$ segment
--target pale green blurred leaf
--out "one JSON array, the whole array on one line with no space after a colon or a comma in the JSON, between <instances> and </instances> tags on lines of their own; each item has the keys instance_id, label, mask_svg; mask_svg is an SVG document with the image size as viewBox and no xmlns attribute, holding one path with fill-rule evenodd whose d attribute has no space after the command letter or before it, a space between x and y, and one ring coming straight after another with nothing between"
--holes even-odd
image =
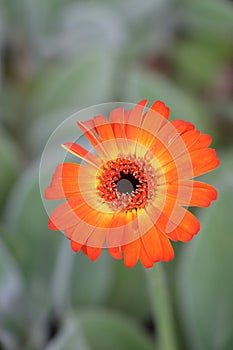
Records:
<instances>
[{"instance_id":1,"label":"pale green blurred leaf","mask_svg":"<svg viewBox=\"0 0 233 350\"><path fill-rule=\"evenodd\" d=\"M50 301L50 282L55 260L56 252L59 242L60 235L48 230L47 226L48 216L43 206L39 190L38 175L38 163L34 163L21 177L18 181L9 199L5 214L5 220L7 225L15 234L9 235L8 240L9 244L23 272L26 279L29 293L34 299L34 303L33 307L43 310Z\"/></svg>"},{"instance_id":2,"label":"pale green blurred leaf","mask_svg":"<svg viewBox=\"0 0 233 350\"><path fill-rule=\"evenodd\" d=\"M232 5L230 1L214 0L198 0L194 1L190 0L181 0L181 13L182 19L190 30L195 31L203 35L203 36L212 37L216 39L229 40L231 39L233 30L233 9Z\"/></svg>"},{"instance_id":3,"label":"pale green blurred leaf","mask_svg":"<svg viewBox=\"0 0 233 350\"><path fill-rule=\"evenodd\" d=\"M0 177L0 199L1 197L0 205L0 209L2 209L7 195L10 189L19 173L22 166L22 155L15 143L5 131L0 127L0 162L1 166Z\"/></svg>"},{"instance_id":4,"label":"pale green blurred leaf","mask_svg":"<svg viewBox=\"0 0 233 350\"><path fill-rule=\"evenodd\" d=\"M44 44L47 49L47 53L63 56L88 54L92 54L94 50L110 53L118 53L127 36L125 24L122 17L112 8L108 6L104 6L100 3L94 2L93 3L87 2L82 3L78 2L64 5L63 10L60 14L58 19L59 23L59 33L54 33L54 36L48 38L48 41L45 40Z\"/></svg>"},{"instance_id":5,"label":"pale green blurred leaf","mask_svg":"<svg viewBox=\"0 0 233 350\"><path fill-rule=\"evenodd\" d=\"M2 239L0 239L0 323L4 318L5 313L13 312L15 305L19 299L23 291L24 285L24 281L20 271L14 258L4 243ZM2 236L2 228L0 231Z\"/></svg>"},{"instance_id":6,"label":"pale green blurred leaf","mask_svg":"<svg viewBox=\"0 0 233 350\"><path fill-rule=\"evenodd\" d=\"M73 308L78 309L85 305L93 305L106 302L110 292L115 274L113 267L113 260L107 253L105 250L96 262L92 262L85 256L81 252L76 254L71 250L69 241L65 238L64 238L57 257L53 282L53 307L56 311L57 314L62 314L69 304L71 304Z\"/></svg>"},{"instance_id":7,"label":"pale green blurred leaf","mask_svg":"<svg viewBox=\"0 0 233 350\"><path fill-rule=\"evenodd\" d=\"M113 259L109 255L105 248L101 255L96 262L90 261L88 257L80 253L81 254L76 255L73 268L71 288L71 298L72 304L78 306L80 305L101 303L106 302L106 299L109 295L110 290L112 286L113 280L115 276L113 266Z\"/></svg>"},{"instance_id":8,"label":"pale green blurred leaf","mask_svg":"<svg viewBox=\"0 0 233 350\"><path fill-rule=\"evenodd\" d=\"M139 0L128 0L127 2L123 0L101 0L95 1L97 0L92 0L89 2L93 5L98 3L98 5L105 6L106 8L110 7L123 18L132 21L139 21L146 18L150 14L157 11L164 6L166 7L172 0L144 0L143 2ZM85 3L85 0L81 0L80 2Z\"/></svg>"},{"instance_id":9,"label":"pale green blurred leaf","mask_svg":"<svg viewBox=\"0 0 233 350\"><path fill-rule=\"evenodd\" d=\"M184 41L177 45L174 51L172 59L174 59L175 63L175 73L179 80L180 80L184 83L188 83L192 87L198 89L204 89L209 84L213 83L220 72L224 65L229 59L231 55L231 42L229 45L225 45L223 42L214 40L213 42L201 39L195 40L189 39Z\"/></svg>"},{"instance_id":10,"label":"pale green blurred leaf","mask_svg":"<svg viewBox=\"0 0 233 350\"><path fill-rule=\"evenodd\" d=\"M48 113L54 110L69 108L70 114L84 107L98 103L107 102L112 99L112 88L114 72L114 57L109 53L101 51L95 50L84 55L63 61L47 65L36 75L27 88L30 95L30 102L28 108L29 118L44 117L45 127L46 129L46 117Z\"/></svg>"},{"instance_id":11,"label":"pale green blurred leaf","mask_svg":"<svg viewBox=\"0 0 233 350\"><path fill-rule=\"evenodd\" d=\"M122 260L115 262L116 272L114 283L110 299L110 306L127 313L128 314L137 319L140 319L145 321L149 321L150 317L150 307L149 300L148 296L147 283L143 269L139 264L132 269L126 269ZM140 303L138 302L140 299Z\"/></svg>"},{"instance_id":12,"label":"pale green blurred leaf","mask_svg":"<svg viewBox=\"0 0 233 350\"><path fill-rule=\"evenodd\" d=\"M45 350L76 350L74 349L83 350L92 350L89 346L87 342L87 340L79 323L78 320L74 319L69 319L63 329L56 338L51 341L48 346L46 346Z\"/></svg>"},{"instance_id":13,"label":"pale green blurred leaf","mask_svg":"<svg viewBox=\"0 0 233 350\"><path fill-rule=\"evenodd\" d=\"M150 103L156 100L160 100L167 104L171 110L171 119L182 119L194 123L196 127L202 130L202 132L210 132L211 128L211 125L207 110L200 101L196 99L190 94L183 90L177 85L166 77L156 72L151 73L136 67L130 71L125 84L125 98L131 102L136 102L142 99L149 99Z\"/></svg>"},{"instance_id":14,"label":"pale green blurred leaf","mask_svg":"<svg viewBox=\"0 0 233 350\"><path fill-rule=\"evenodd\" d=\"M197 350L231 350L233 346L233 301L232 297L233 293L233 281L232 276L233 256L232 252L233 242L233 233L232 235L233 221L232 211L233 205L233 181L232 177L233 167L232 158L233 150L221 157L221 167L218 171L215 180L219 194L219 200L215 203L201 215L201 230L197 238L185 248L180 260L178 272L178 300L184 327L189 337L190 348Z\"/></svg>"},{"instance_id":15,"label":"pale green blurred leaf","mask_svg":"<svg viewBox=\"0 0 233 350\"><path fill-rule=\"evenodd\" d=\"M139 328L136 324L125 317L122 316L113 312L109 312L101 310L95 310L97 311L81 312L76 320L74 317L69 319L63 331L58 336L45 350L73 350L77 349L84 350L132 350L150 350L155 349L153 343L143 330Z\"/></svg>"},{"instance_id":16,"label":"pale green blurred leaf","mask_svg":"<svg viewBox=\"0 0 233 350\"><path fill-rule=\"evenodd\" d=\"M0 339L1 349L8 350L16 350L18 349L18 345L16 339L15 340L15 335L7 330L6 328L0 327Z\"/></svg>"},{"instance_id":17,"label":"pale green blurred leaf","mask_svg":"<svg viewBox=\"0 0 233 350\"><path fill-rule=\"evenodd\" d=\"M33 121L26 136L27 140L26 140L28 148L30 151L30 155L37 156L41 154L49 138L56 128L63 122L71 115L69 107L65 108L60 107L59 109L56 109L49 113L45 113L42 117L37 119ZM78 127L77 130L78 132Z\"/></svg>"}]
</instances>

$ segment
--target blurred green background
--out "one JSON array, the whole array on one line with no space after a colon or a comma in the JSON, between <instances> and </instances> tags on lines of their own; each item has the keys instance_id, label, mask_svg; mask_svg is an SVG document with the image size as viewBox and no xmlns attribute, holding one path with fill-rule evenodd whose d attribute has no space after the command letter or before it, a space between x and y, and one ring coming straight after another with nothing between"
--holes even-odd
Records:
<instances>
[{"instance_id":1,"label":"blurred green background","mask_svg":"<svg viewBox=\"0 0 233 350\"><path fill-rule=\"evenodd\" d=\"M233 350L233 83L233 2L225 0L99 0L95 1L61 0L0 0L0 216L0 350L119 350L164 350L155 345L158 334L149 297L146 272L138 265L132 269L124 268L123 263L112 259L104 252L97 262L92 263L82 254L76 255L70 251L69 242L60 234L47 230L47 214L43 207L39 192L38 175L40 157L49 135L66 117L83 108L94 104L115 101L136 102L145 98L163 100L171 109L172 117L193 122L203 132L212 134L221 162L219 169L205 176L205 180L215 185L219 192L219 200L208 209L194 210L201 222L201 233L188 244L175 243L176 259L164 265L167 279L167 291L172 301L178 349L205 350Z\"/></svg>"}]
</instances>

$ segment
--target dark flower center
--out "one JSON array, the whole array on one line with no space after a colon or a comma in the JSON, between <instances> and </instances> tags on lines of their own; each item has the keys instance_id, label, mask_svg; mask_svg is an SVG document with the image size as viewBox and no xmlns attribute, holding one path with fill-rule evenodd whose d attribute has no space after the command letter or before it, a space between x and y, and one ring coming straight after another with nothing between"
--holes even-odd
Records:
<instances>
[{"instance_id":1,"label":"dark flower center","mask_svg":"<svg viewBox=\"0 0 233 350\"><path fill-rule=\"evenodd\" d=\"M111 160L105 163L101 168L98 174L97 179L98 183L97 188L98 193L103 200L107 203L112 210L117 211L127 211L135 209L144 208L148 199L152 199L154 197L155 185L155 177L153 169L151 166L146 164L143 158L137 158L133 155L128 157L120 157L114 160ZM150 184L150 190L148 189Z\"/></svg>"},{"instance_id":2,"label":"dark flower center","mask_svg":"<svg viewBox=\"0 0 233 350\"><path fill-rule=\"evenodd\" d=\"M122 172L120 172L120 179L115 182L117 192L126 194L126 193L130 194L135 191L140 184L139 180L134 177L131 173L125 174Z\"/></svg>"}]
</instances>

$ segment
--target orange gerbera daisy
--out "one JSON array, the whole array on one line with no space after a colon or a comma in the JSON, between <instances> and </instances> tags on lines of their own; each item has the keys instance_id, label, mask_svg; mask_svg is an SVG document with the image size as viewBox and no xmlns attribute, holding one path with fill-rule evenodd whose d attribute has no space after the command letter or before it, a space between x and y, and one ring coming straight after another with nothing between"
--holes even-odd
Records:
<instances>
[{"instance_id":1,"label":"orange gerbera daisy","mask_svg":"<svg viewBox=\"0 0 233 350\"><path fill-rule=\"evenodd\" d=\"M169 110L162 101L155 101L150 108L146 109L147 100L143 100L130 110L124 111L123 107L111 111L108 121L104 116L97 116L89 120L77 124L93 146L89 152L78 144L68 142L62 146L80 159L75 162L65 162L57 166L50 185L45 192L45 199L50 200L67 199L50 214L49 229L63 231L70 240L73 251L77 252L81 249L93 262L100 256L103 246L107 248L111 256L117 259L124 257L125 266L132 267L140 260L143 266L148 268L158 261L169 261L175 256L170 240L189 241L200 230L199 220L185 208L191 206L207 207L218 196L216 191L212 186L191 179L217 167L219 163L215 150L208 148L211 142L210 136L199 132L191 123L178 120L168 121Z\"/></svg>"}]
</instances>

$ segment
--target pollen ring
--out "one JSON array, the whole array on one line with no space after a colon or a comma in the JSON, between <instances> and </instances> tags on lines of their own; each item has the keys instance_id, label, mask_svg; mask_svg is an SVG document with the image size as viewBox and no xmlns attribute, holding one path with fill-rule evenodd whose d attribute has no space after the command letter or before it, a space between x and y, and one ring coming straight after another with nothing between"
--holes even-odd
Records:
<instances>
[{"instance_id":1,"label":"pollen ring","mask_svg":"<svg viewBox=\"0 0 233 350\"><path fill-rule=\"evenodd\" d=\"M112 210L126 212L135 209L144 208L147 203L155 197L156 183L156 178L155 171L151 165L142 157L130 156L120 156L114 160L110 160L103 164L97 176L97 191L99 195Z\"/></svg>"}]
</instances>

